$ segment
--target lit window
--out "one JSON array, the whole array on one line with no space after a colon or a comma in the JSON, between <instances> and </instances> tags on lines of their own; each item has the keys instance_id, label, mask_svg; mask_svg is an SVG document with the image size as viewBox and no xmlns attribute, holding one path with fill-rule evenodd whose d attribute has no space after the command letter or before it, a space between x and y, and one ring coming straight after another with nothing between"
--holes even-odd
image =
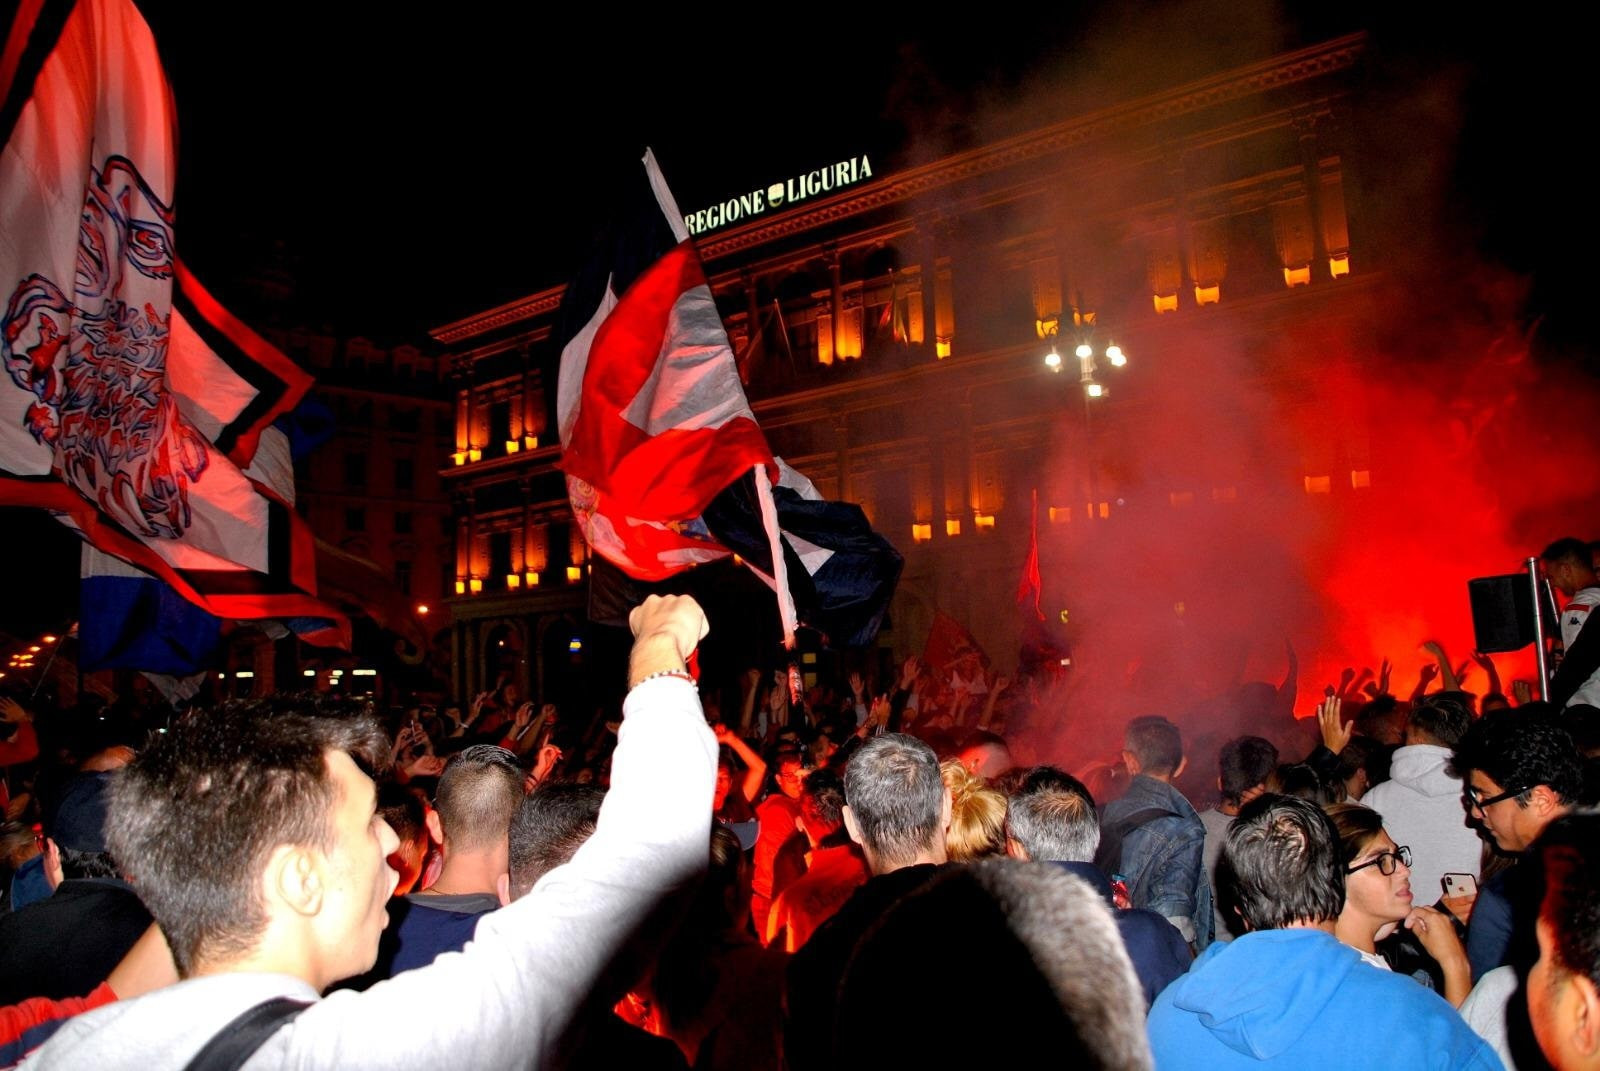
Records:
<instances>
[{"instance_id":1,"label":"lit window","mask_svg":"<svg viewBox=\"0 0 1600 1071\"><path fill-rule=\"evenodd\" d=\"M1353 489L1361 489L1370 488L1371 484L1371 477L1370 470L1352 470L1351 475L1351 484Z\"/></svg>"},{"instance_id":2,"label":"lit window","mask_svg":"<svg viewBox=\"0 0 1600 1071\"><path fill-rule=\"evenodd\" d=\"M1328 494L1331 490L1331 478L1327 476L1305 476L1304 481L1305 490L1307 494Z\"/></svg>"}]
</instances>

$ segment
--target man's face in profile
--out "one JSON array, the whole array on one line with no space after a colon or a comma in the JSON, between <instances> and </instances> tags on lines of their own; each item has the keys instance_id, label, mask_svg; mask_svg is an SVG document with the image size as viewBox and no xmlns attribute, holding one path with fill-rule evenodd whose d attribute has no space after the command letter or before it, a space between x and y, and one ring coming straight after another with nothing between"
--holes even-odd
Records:
<instances>
[{"instance_id":1,"label":"man's face in profile","mask_svg":"<svg viewBox=\"0 0 1600 1071\"><path fill-rule=\"evenodd\" d=\"M398 848L398 838L376 810L376 795L373 783L345 752L328 752L327 763L338 796L331 817L335 840L326 858L328 863L325 894L316 925L329 984L369 969L376 960L380 935L388 919L386 906L399 878L387 857Z\"/></svg>"}]
</instances>

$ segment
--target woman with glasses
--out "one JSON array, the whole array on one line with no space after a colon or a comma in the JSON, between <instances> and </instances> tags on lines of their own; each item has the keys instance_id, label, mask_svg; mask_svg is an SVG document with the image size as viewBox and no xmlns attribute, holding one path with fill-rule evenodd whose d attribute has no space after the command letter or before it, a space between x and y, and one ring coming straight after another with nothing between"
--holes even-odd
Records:
<instances>
[{"instance_id":1,"label":"woman with glasses","mask_svg":"<svg viewBox=\"0 0 1600 1071\"><path fill-rule=\"evenodd\" d=\"M1470 968L1464 947L1449 917L1431 907L1414 905L1409 881L1411 857L1409 846L1397 846L1383 827L1381 815L1369 808L1352 804L1336 804L1325 808L1339 835L1346 875L1346 902L1336 924L1336 936L1376 968L1400 970L1430 987L1458 1008L1471 990Z\"/></svg>"}]
</instances>

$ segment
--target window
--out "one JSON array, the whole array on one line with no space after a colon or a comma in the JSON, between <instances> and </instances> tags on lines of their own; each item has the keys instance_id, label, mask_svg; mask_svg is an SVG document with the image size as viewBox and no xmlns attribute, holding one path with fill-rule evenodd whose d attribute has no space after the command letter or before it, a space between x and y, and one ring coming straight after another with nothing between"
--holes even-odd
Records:
<instances>
[{"instance_id":1,"label":"window","mask_svg":"<svg viewBox=\"0 0 1600 1071\"><path fill-rule=\"evenodd\" d=\"M413 514L409 511L399 511L394 514L393 530L395 534L405 535L413 533Z\"/></svg>"},{"instance_id":2,"label":"window","mask_svg":"<svg viewBox=\"0 0 1600 1071\"><path fill-rule=\"evenodd\" d=\"M345 527L348 532L364 532L366 528L366 515L364 507L350 507L345 509Z\"/></svg>"},{"instance_id":3,"label":"window","mask_svg":"<svg viewBox=\"0 0 1600 1071\"><path fill-rule=\"evenodd\" d=\"M394 487L396 491L412 491L414 486L414 461L409 458L396 458L394 462Z\"/></svg>"},{"instance_id":4,"label":"window","mask_svg":"<svg viewBox=\"0 0 1600 1071\"><path fill-rule=\"evenodd\" d=\"M405 561L397 561L394 567L394 578L396 586L401 592L407 595L411 595L412 575L413 562Z\"/></svg>"},{"instance_id":5,"label":"window","mask_svg":"<svg viewBox=\"0 0 1600 1071\"><path fill-rule=\"evenodd\" d=\"M365 489L367 480L367 457L365 453L352 452L344 454L344 481L347 488L358 489Z\"/></svg>"}]
</instances>

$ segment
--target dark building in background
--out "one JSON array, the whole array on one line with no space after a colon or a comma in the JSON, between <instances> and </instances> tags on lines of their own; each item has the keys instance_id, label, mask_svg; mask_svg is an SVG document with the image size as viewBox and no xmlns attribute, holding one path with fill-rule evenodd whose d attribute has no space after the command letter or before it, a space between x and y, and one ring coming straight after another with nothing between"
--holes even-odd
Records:
<instances>
[{"instance_id":1,"label":"dark building in background","mask_svg":"<svg viewBox=\"0 0 1600 1071\"><path fill-rule=\"evenodd\" d=\"M409 610L428 637L449 626L454 524L438 470L451 442L452 414L438 358L407 344L386 350L360 338L343 339L305 328L266 328L262 334L317 378L310 399L327 410L330 437L296 465L296 506L318 539L361 561L336 563L334 571L352 575L321 576L322 582L347 581L364 593L377 593L387 584L389 604ZM231 639L222 690L230 694L264 694L272 690L312 686L369 691L375 682L353 679L358 669L364 677L391 661L394 638L368 623L358 623L353 652L322 650L243 626ZM405 681L414 687L421 676Z\"/></svg>"}]
</instances>

